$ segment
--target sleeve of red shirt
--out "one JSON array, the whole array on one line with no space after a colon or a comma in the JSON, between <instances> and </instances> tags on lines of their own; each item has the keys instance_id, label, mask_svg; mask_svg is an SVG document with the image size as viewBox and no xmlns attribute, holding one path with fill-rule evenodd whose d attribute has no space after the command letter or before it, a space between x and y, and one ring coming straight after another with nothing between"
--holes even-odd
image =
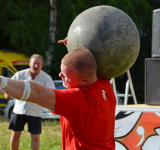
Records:
<instances>
[{"instance_id":1,"label":"sleeve of red shirt","mask_svg":"<svg viewBox=\"0 0 160 150\"><path fill-rule=\"evenodd\" d=\"M66 118L69 120L71 120L75 119L75 118L79 113L80 115L80 111L82 111L83 102L82 101L86 98L84 97L83 96L83 92L78 89L74 88L75 89L69 89L59 90L53 89L54 93L55 91L56 97L56 105L54 113L53 111L52 113L64 116ZM79 96L80 95L82 96Z\"/></svg>"}]
</instances>

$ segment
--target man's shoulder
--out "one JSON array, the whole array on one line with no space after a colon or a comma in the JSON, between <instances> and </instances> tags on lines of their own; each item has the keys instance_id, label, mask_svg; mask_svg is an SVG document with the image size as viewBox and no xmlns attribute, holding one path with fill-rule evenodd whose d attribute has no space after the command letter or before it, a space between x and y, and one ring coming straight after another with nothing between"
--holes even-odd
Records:
<instances>
[{"instance_id":1,"label":"man's shoulder","mask_svg":"<svg viewBox=\"0 0 160 150\"><path fill-rule=\"evenodd\" d=\"M66 93L73 95L74 94L83 92L83 89L77 88L69 88L61 90L55 89L51 89L56 92L61 93L68 94Z\"/></svg>"},{"instance_id":2,"label":"man's shoulder","mask_svg":"<svg viewBox=\"0 0 160 150\"><path fill-rule=\"evenodd\" d=\"M27 76L25 75L29 72L30 68L26 68L28 69L21 70L15 73L13 77L11 78L14 79L20 79L25 76Z\"/></svg>"},{"instance_id":3,"label":"man's shoulder","mask_svg":"<svg viewBox=\"0 0 160 150\"><path fill-rule=\"evenodd\" d=\"M22 74L28 72L29 72L30 68L26 68L28 69L21 70L15 73L18 74Z\"/></svg>"},{"instance_id":4,"label":"man's shoulder","mask_svg":"<svg viewBox=\"0 0 160 150\"><path fill-rule=\"evenodd\" d=\"M84 87L89 89L94 88L103 88L105 85L105 87L109 85L110 87L110 83L108 79L104 79L97 77L97 81L93 83L86 87Z\"/></svg>"},{"instance_id":5,"label":"man's shoulder","mask_svg":"<svg viewBox=\"0 0 160 150\"><path fill-rule=\"evenodd\" d=\"M48 77L52 77L51 76L42 70L40 72L42 76Z\"/></svg>"},{"instance_id":6,"label":"man's shoulder","mask_svg":"<svg viewBox=\"0 0 160 150\"><path fill-rule=\"evenodd\" d=\"M110 81L107 79L97 78L97 83L101 83L99 85L103 86L103 85L107 86L110 85Z\"/></svg>"}]
</instances>

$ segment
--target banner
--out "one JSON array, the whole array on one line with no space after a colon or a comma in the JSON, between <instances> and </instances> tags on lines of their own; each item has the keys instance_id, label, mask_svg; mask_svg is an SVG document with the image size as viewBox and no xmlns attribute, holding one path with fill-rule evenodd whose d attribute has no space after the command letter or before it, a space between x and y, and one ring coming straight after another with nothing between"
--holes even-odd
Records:
<instances>
[{"instance_id":1,"label":"banner","mask_svg":"<svg viewBox=\"0 0 160 150\"><path fill-rule=\"evenodd\" d=\"M160 112L147 112L129 111L116 111L115 130L114 134L116 142L116 150L160 150Z\"/></svg>"}]
</instances>

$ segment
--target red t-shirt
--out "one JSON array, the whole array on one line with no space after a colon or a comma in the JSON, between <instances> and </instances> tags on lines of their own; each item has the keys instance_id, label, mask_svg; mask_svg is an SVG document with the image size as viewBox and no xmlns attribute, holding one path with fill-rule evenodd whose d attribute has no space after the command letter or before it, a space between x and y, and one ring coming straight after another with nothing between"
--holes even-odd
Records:
<instances>
[{"instance_id":1,"label":"red t-shirt","mask_svg":"<svg viewBox=\"0 0 160 150\"><path fill-rule=\"evenodd\" d=\"M110 81L98 78L96 82L91 85L87 87L66 89L62 90L57 90L53 89L56 95L56 108L54 113L61 115L61 124L62 140L62 144L63 150L115 150L114 128L115 120L115 114L116 100Z\"/></svg>"}]
</instances>

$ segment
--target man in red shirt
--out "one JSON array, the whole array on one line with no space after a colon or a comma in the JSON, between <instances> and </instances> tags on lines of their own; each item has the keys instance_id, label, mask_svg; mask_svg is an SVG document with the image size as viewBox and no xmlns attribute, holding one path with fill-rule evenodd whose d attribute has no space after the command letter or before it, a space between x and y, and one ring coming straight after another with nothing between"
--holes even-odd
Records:
<instances>
[{"instance_id":1,"label":"man in red shirt","mask_svg":"<svg viewBox=\"0 0 160 150\"><path fill-rule=\"evenodd\" d=\"M68 89L60 90L50 89L40 85L32 81L17 81L0 77L0 88L6 92L9 95L18 99L25 100L31 102L36 103L51 110L54 113L61 115L62 140L62 144L63 150L115 150L114 129L115 117L115 113L116 99L113 91L109 81L97 77L96 72L97 68L95 60L91 52L85 49L77 49L70 52L62 59L61 64L61 71L59 75L63 81L63 85ZM22 94L27 96L23 99Z\"/></svg>"}]
</instances>

